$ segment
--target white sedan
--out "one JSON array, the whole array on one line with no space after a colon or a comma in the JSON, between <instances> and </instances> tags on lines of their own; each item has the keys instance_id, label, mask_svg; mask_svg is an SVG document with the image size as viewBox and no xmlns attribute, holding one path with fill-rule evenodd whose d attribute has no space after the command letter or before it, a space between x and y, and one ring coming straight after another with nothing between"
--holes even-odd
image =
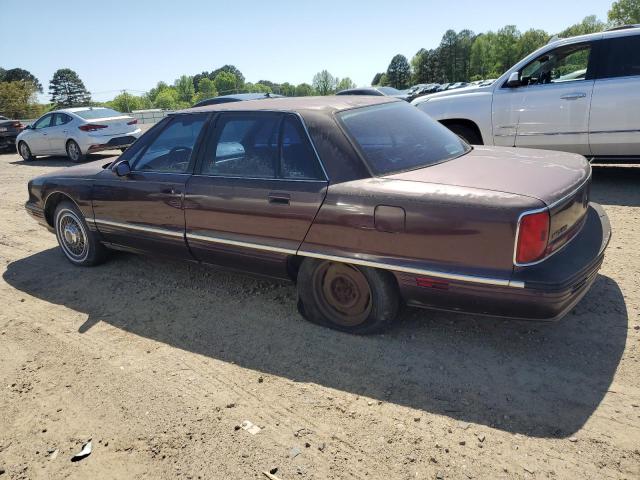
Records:
<instances>
[{"instance_id":1,"label":"white sedan","mask_svg":"<svg viewBox=\"0 0 640 480\"><path fill-rule=\"evenodd\" d=\"M105 107L78 107L58 110L45 114L19 134L16 140L17 150L24 160L32 160L38 155L67 155L71 161L76 162L82 161L88 153L111 149L125 149L129 146L142 134L135 118Z\"/></svg>"}]
</instances>

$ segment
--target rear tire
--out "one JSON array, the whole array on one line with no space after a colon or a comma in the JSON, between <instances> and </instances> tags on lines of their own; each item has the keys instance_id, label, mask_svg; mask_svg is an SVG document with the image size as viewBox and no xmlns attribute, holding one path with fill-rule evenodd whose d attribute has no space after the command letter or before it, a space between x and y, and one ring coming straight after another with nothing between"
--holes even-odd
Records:
<instances>
[{"instance_id":1,"label":"rear tire","mask_svg":"<svg viewBox=\"0 0 640 480\"><path fill-rule=\"evenodd\" d=\"M396 319L400 306L400 298L395 279L390 272L382 270L336 262L307 258L303 262L299 270L297 280L300 313L309 321L341 331L357 334L369 334L381 332L390 327Z\"/></svg>"},{"instance_id":2,"label":"rear tire","mask_svg":"<svg viewBox=\"0 0 640 480\"><path fill-rule=\"evenodd\" d=\"M95 233L89 230L82 214L74 203L67 201L62 201L56 208L54 215L54 224L56 236L60 247L63 253L72 264L78 266L92 266L103 262L107 257L108 252L105 246L100 243L96 237Z\"/></svg>"},{"instance_id":3,"label":"rear tire","mask_svg":"<svg viewBox=\"0 0 640 480\"><path fill-rule=\"evenodd\" d=\"M451 125L444 125L464 140L471 145L483 145L482 139L478 132L473 128L467 125L463 124L449 124Z\"/></svg>"},{"instance_id":4,"label":"rear tire","mask_svg":"<svg viewBox=\"0 0 640 480\"><path fill-rule=\"evenodd\" d=\"M73 140L69 140L66 145L66 150L68 158L74 163L78 163L85 160L86 156L82 152L78 144Z\"/></svg>"},{"instance_id":5,"label":"rear tire","mask_svg":"<svg viewBox=\"0 0 640 480\"><path fill-rule=\"evenodd\" d=\"M32 154L30 149L26 142L22 141L18 143L18 151L24 161L32 161L36 159L36 157Z\"/></svg>"}]
</instances>

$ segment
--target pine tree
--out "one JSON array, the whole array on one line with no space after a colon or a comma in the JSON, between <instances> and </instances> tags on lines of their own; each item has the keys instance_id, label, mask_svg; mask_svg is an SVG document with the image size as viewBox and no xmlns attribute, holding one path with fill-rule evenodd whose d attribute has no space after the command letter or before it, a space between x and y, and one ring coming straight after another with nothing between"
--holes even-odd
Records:
<instances>
[{"instance_id":1,"label":"pine tree","mask_svg":"<svg viewBox=\"0 0 640 480\"><path fill-rule=\"evenodd\" d=\"M57 70L54 74L49 85L49 92L51 96L50 101L57 108L62 108L88 105L91 101L91 97L84 84L75 71L66 68Z\"/></svg>"}]
</instances>

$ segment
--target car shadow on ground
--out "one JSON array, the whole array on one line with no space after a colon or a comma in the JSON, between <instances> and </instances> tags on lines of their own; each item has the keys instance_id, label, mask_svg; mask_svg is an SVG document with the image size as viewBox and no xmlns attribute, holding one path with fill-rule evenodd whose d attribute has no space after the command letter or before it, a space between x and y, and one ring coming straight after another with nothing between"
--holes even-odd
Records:
<instances>
[{"instance_id":1,"label":"car shadow on ground","mask_svg":"<svg viewBox=\"0 0 640 480\"><path fill-rule=\"evenodd\" d=\"M65 156L47 156L37 157L36 160L26 161L18 156L16 157L20 160L10 161L9 164L13 165L37 167L54 167L58 168L78 165L95 161L102 160L109 161L116 158L121 153L119 152L115 152L92 154L88 155L83 162L74 163Z\"/></svg>"},{"instance_id":2,"label":"car shadow on ground","mask_svg":"<svg viewBox=\"0 0 640 480\"><path fill-rule=\"evenodd\" d=\"M287 283L272 282L208 267L125 254L114 254L108 263L96 268L80 269L69 264L57 249L50 249L10 263L2 278L16 289L47 302L59 304L87 315L86 321L78 327L78 335L89 334L95 324L102 321L128 332L194 353L232 363L245 368L299 382L308 382L469 422L487 425L506 431L540 437L565 438L580 429L597 408L609 388L625 347L628 319L624 298L616 282L601 274L584 300L563 320L557 323L521 322L407 309L396 327L384 335L362 337L340 333L308 323L297 314L295 288Z\"/></svg>"},{"instance_id":3,"label":"car shadow on ground","mask_svg":"<svg viewBox=\"0 0 640 480\"><path fill-rule=\"evenodd\" d=\"M593 179L591 189L591 199L596 202L606 205L616 205L636 207L640 206L640 168L635 165L596 165L592 165L593 173Z\"/></svg>"}]
</instances>

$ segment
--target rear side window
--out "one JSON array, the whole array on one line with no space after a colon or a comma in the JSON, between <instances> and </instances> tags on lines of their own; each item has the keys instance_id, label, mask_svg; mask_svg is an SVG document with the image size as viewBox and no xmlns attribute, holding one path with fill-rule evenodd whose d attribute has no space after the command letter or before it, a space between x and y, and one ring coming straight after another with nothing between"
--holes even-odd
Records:
<instances>
[{"instance_id":1,"label":"rear side window","mask_svg":"<svg viewBox=\"0 0 640 480\"><path fill-rule=\"evenodd\" d=\"M338 114L338 118L366 161L374 175L382 175L424 167L452 159L467 153L471 148L455 134L430 118L427 114L403 101L348 110Z\"/></svg>"},{"instance_id":2,"label":"rear side window","mask_svg":"<svg viewBox=\"0 0 640 480\"><path fill-rule=\"evenodd\" d=\"M314 151L300 123L299 119L288 114L283 123L282 134L281 177L287 179L298 179L315 180L323 178L323 174L319 165Z\"/></svg>"},{"instance_id":3,"label":"rear side window","mask_svg":"<svg viewBox=\"0 0 640 480\"><path fill-rule=\"evenodd\" d=\"M53 126L60 126L69 123L72 119L70 116L63 113L57 113L54 115Z\"/></svg>"},{"instance_id":4,"label":"rear side window","mask_svg":"<svg viewBox=\"0 0 640 480\"><path fill-rule=\"evenodd\" d=\"M321 180L325 179L317 158L299 119L295 115L275 113L227 113L221 115L216 124L216 132L206 153L201 173L207 175L252 178L303 180Z\"/></svg>"},{"instance_id":5,"label":"rear side window","mask_svg":"<svg viewBox=\"0 0 640 480\"><path fill-rule=\"evenodd\" d=\"M640 35L635 35L604 40L606 45L599 74L599 78L608 78L628 76L636 76L640 75Z\"/></svg>"},{"instance_id":6,"label":"rear side window","mask_svg":"<svg viewBox=\"0 0 640 480\"><path fill-rule=\"evenodd\" d=\"M205 116L176 116L170 122L146 148L142 150L132 162L132 170L166 173L187 173L192 153L198 137L206 119Z\"/></svg>"},{"instance_id":7,"label":"rear side window","mask_svg":"<svg viewBox=\"0 0 640 480\"><path fill-rule=\"evenodd\" d=\"M262 178L276 178L276 165L278 158L278 134L281 116L276 114L248 115L223 115L217 123L216 128L218 135L213 151L208 153L201 173L213 175Z\"/></svg>"}]
</instances>

